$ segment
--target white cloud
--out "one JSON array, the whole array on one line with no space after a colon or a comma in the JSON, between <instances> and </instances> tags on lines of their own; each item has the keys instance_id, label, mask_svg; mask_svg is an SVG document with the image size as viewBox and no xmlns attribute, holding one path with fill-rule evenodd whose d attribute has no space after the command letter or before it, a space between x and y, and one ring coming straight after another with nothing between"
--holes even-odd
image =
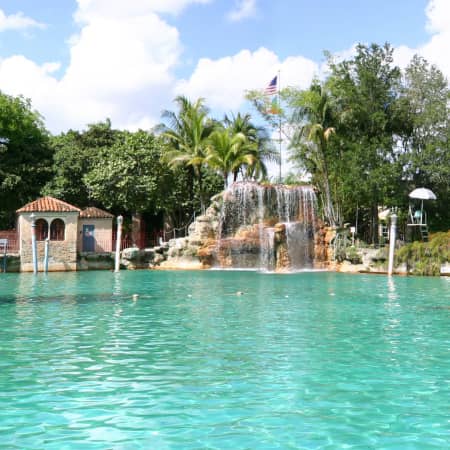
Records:
<instances>
[{"instance_id":1,"label":"white cloud","mask_svg":"<svg viewBox=\"0 0 450 450\"><path fill-rule=\"evenodd\" d=\"M402 69L406 68L410 62L414 54L418 53L418 51L407 46L402 45L395 48L394 49L393 57L394 61L394 64Z\"/></svg>"},{"instance_id":2,"label":"white cloud","mask_svg":"<svg viewBox=\"0 0 450 450\"><path fill-rule=\"evenodd\" d=\"M430 0L426 8L427 22L427 28L431 33L435 33L448 32L450 28L450 2L447 0Z\"/></svg>"},{"instance_id":3,"label":"white cloud","mask_svg":"<svg viewBox=\"0 0 450 450\"><path fill-rule=\"evenodd\" d=\"M155 0L133 0L131 8L123 8L124 1L79 0L78 16L83 18L83 25L79 33L70 43L70 61L66 70L58 80L54 73L59 67L58 63L47 63L39 65L22 56L14 56L0 61L0 83L3 91L15 95L21 94L32 99L34 107L44 115L47 127L55 133L70 128L82 128L88 123L111 118L114 126L132 128L155 125L160 119L161 105L167 104L171 98L174 79L172 72L182 51L178 31L163 20L154 12ZM188 1L169 1L174 11ZM102 8L107 4L112 6L107 15L101 16Z\"/></svg>"},{"instance_id":4,"label":"white cloud","mask_svg":"<svg viewBox=\"0 0 450 450\"><path fill-rule=\"evenodd\" d=\"M10 30L24 30L30 28L45 28L44 24L38 22L31 18L26 16L21 12L14 14L10 15L6 15L3 10L0 9L0 32Z\"/></svg>"},{"instance_id":5,"label":"white cloud","mask_svg":"<svg viewBox=\"0 0 450 450\"><path fill-rule=\"evenodd\" d=\"M177 30L168 25L152 12L143 16L131 17L127 20L109 19L97 19L91 22L83 28L76 42L72 47L70 64L62 82L90 96L102 98L114 94L124 94L138 91L147 86L167 84L171 78L170 71L176 63L181 50Z\"/></svg>"},{"instance_id":6,"label":"white cloud","mask_svg":"<svg viewBox=\"0 0 450 450\"><path fill-rule=\"evenodd\" d=\"M14 95L21 94L32 99L33 106L44 115L47 127L53 132L65 131L69 128L83 128L87 124L110 117L115 127L134 129L141 127L148 128L160 121L160 110L170 107L174 94L184 94L191 98L205 97L208 105L219 114L246 108L245 90L265 88L269 81L280 71L281 86L295 85L306 89L314 76L324 77L324 65L301 56L291 56L281 60L275 52L263 47L256 50L241 50L233 55L216 59L203 58L198 61L191 75L185 79L176 81L174 73L182 52L182 43L177 29L169 24L158 14L163 13L177 14L190 4L206 3L214 0L134 0L126 2L122 0L78 0L78 8L75 15L81 30L70 41L70 61L63 73L58 62L36 63L20 55L11 56L0 61L0 85L3 92ZM408 63L412 55L417 52L439 67L450 78L450 56L448 49L450 38L450 3L446 0L431 0L426 10L429 28L434 33L428 42L417 49L401 46L395 49L394 61L402 67ZM337 58L350 57L354 54L354 46L336 55ZM0 14L0 31L5 16Z\"/></svg>"},{"instance_id":7,"label":"white cloud","mask_svg":"<svg viewBox=\"0 0 450 450\"><path fill-rule=\"evenodd\" d=\"M415 48L411 48L404 45L395 48L394 55L394 63L400 67L405 68L411 60L415 53L423 57L429 62L437 66L449 80L450 78L450 54L448 50L450 45L450 2L447 0L430 0L425 10L427 18L426 28L432 35L429 41Z\"/></svg>"},{"instance_id":8,"label":"white cloud","mask_svg":"<svg viewBox=\"0 0 450 450\"><path fill-rule=\"evenodd\" d=\"M207 4L212 0L133 0L129 1L119 0L77 0L78 4L78 8L75 14L76 20L80 22L88 22L99 19L110 18L120 18L125 19L131 17L137 17L141 15L145 15L151 12L158 13L178 14L185 8L191 4Z\"/></svg>"},{"instance_id":9,"label":"white cloud","mask_svg":"<svg viewBox=\"0 0 450 450\"><path fill-rule=\"evenodd\" d=\"M235 0L235 8L228 14L228 18L232 21L238 21L254 16L256 13L256 0Z\"/></svg>"},{"instance_id":10,"label":"white cloud","mask_svg":"<svg viewBox=\"0 0 450 450\"><path fill-rule=\"evenodd\" d=\"M62 113L58 95L59 88L58 83L50 74L52 70L55 66L51 64L38 65L21 55L16 55L0 61L0 84L3 92L16 96L22 95L33 100L33 108L38 110L42 114L51 122L58 121L58 115Z\"/></svg>"},{"instance_id":11,"label":"white cloud","mask_svg":"<svg viewBox=\"0 0 450 450\"><path fill-rule=\"evenodd\" d=\"M191 77L187 80L180 80L175 89L176 93L186 95L192 98L204 97L212 108L227 112L231 110L235 110L242 106L246 90L264 88L280 69L281 86L296 85L302 87L307 87L315 74L317 74L319 67L315 62L301 56L289 57L282 62L274 52L262 47L254 52L243 50L234 55L214 60L206 58L200 59Z\"/></svg>"},{"instance_id":12,"label":"white cloud","mask_svg":"<svg viewBox=\"0 0 450 450\"><path fill-rule=\"evenodd\" d=\"M449 50L450 44L450 2L447 0L430 0L426 10L426 14L428 19L427 26L428 30L435 33L428 42L419 48L419 53L425 57L430 62L434 64L450 79L450 54Z\"/></svg>"},{"instance_id":13,"label":"white cloud","mask_svg":"<svg viewBox=\"0 0 450 450\"><path fill-rule=\"evenodd\" d=\"M19 95L23 94L26 97L33 97L33 100L42 99L50 92L57 87L57 81L49 75L57 65L49 63L39 66L32 61L21 55L15 55L6 59L0 61L0 84L3 90L12 95Z\"/></svg>"}]
</instances>

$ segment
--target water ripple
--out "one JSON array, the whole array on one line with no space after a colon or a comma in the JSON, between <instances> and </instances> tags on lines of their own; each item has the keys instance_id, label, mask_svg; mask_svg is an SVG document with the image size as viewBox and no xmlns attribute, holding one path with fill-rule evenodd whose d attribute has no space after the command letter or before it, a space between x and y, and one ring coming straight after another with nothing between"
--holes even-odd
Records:
<instances>
[{"instance_id":1,"label":"water ripple","mask_svg":"<svg viewBox=\"0 0 450 450\"><path fill-rule=\"evenodd\" d=\"M281 449L418 449L449 448L450 363L449 284L438 279L400 278L388 283L386 277L315 273L280 276L247 272L141 272L120 273L52 274L45 278L20 275L3 278L0 302L0 437L3 448L58 449L149 449L238 449L242 448ZM245 292L244 297L232 295L238 290Z\"/></svg>"}]
</instances>

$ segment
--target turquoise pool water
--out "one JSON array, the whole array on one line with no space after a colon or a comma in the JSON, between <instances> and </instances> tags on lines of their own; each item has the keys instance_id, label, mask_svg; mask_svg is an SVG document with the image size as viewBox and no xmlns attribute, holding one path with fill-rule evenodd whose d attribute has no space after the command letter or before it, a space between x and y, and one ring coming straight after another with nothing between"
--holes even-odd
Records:
<instances>
[{"instance_id":1,"label":"turquoise pool water","mask_svg":"<svg viewBox=\"0 0 450 450\"><path fill-rule=\"evenodd\" d=\"M166 272L138 271L115 274L108 272L67 273L34 276L30 274L0 274L0 448L27 449L442 449L450 447L450 278L388 278L384 276L348 275L322 272L279 275L244 272Z\"/></svg>"}]
</instances>

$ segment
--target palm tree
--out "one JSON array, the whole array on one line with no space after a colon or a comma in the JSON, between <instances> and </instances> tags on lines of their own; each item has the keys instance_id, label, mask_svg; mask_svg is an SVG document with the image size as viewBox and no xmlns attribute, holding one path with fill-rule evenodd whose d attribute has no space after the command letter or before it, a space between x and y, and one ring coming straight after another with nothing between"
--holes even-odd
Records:
<instances>
[{"instance_id":1,"label":"palm tree","mask_svg":"<svg viewBox=\"0 0 450 450\"><path fill-rule=\"evenodd\" d=\"M222 128L215 131L210 135L208 146L208 153L205 161L210 167L219 171L223 177L224 183L224 189L227 189L229 174L234 173L234 180L236 182L237 174L241 167L245 166L252 167L256 162L258 153L254 151L256 147L254 143L250 142L242 132L238 132L233 134L227 129Z\"/></svg>"},{"instance_id":2,"label":"palm tree","mask_svg":"<svg viewBox=\"0 0 450 450\"><path fill-rule=\"evenodd\" d=\"M314 82L309 90L302 92L299 98L293 114L292 121L295 125L301 124L294 133L291 143L291 147L300 151L296 158L301 160L312 173L324 195L324 214L331 226L335 226L338 222L332 199L329 179L327 155L327 149L331 135L335 134L335 128L330 126L331 118L331 111L328 96L326 92L318 82Z\"/></svg>"},{"instance_id":3,"label":"palm tree","mask_svg":"<svg viewBox=\"0 0 450 450\"><path fill-rule=\"evenodd\" d=\"M232 115L231 117L225 116L224 121L226 128L231 135L240 134L246 137L247 144L246 149L252 156L247 162L235 167L233 171L233 181L236 181L240 171L244 178L260 179L267 176L267 171L266 162L279 162L279 156L272 144L269 134L265 128L256 126L252 123L250 114L243 114L239 113L236 115Z\"/></svg>"},{"instance_id":4,"label":"palm tree","mask_svg":"<svg viewBox=\"0 0 450 450\"><path fill-rule=\"evenodd\" d=\"M178 112L164 111L162 115L167 124L163 124L159 128L168 146L168 150L165 155L165 159L168 163L170 167L186 166L192 171L192 175L197 179L199 187L202 212L205 207L205 202L203 190L203 174L206 152L207 140L214 129L216 125L212 120L208 118L208 110L204 104L204 99L200 98L193 102L184 96L177 96L174 101L178 106Z\"/></svg>"}]
</instances>

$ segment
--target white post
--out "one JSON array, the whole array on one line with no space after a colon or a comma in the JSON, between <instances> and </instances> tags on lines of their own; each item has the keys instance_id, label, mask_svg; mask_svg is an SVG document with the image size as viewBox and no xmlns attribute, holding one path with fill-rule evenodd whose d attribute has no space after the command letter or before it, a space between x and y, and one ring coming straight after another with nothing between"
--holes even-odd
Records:
<instances>
[{"instance_id":1,"label":"white post","mask_svg":"<svg viewBox=\"0 0 450 450\"><path fill-rule=\"evenodd\" d=\"M0 239L0 246L4 247L3 248L3 272L6 273L6 266L8 241L7 239Z\"/></svg>"},{"instance_id":2,"label":"white post","mask_svg":"<svg viewBox=\"0 0 450 450\"><path fill-rule=\"evenodd\" d=\"M391 224L390 224L389 247L389 252L388 271L388 275L391 276L393 271L395 246L396 236L397 215L395 213L390 216Z\"/></svg>"},{"instance_id":3,"label":"white post","mask_svg":"<svg viewBox=\"0 0 450 450\"><path fill-rule=\"evenodd\" d=\"M117 218L117 236L116 243L115 264L115 272L119 272L120 268L120 248L121 242L122 228L123 218L120 214Z\"/></svg>"},{"instance_id":4,"label":"white post","mask_svg":"<svg viewBox=\"0 0 450 450\"><path fill-rule=\"evenodd\" d=\"M356 245L355 244L355 237L356 227L352 226L351 225L350 230L352 237L352 246Z\"/></svg>"},{"instance_id":5,"label":"white post","mask_svg":"<svg viewBox=\"0 0 450 450\"><path fill-rule=\"evenodd\" d=\"M36 225L35 216L33 212L30 216L31 222L31 235L32 253L33 273L37 274L38 270L37 252L36 233Z\"/></svg>"},{"instance_id":6,"label":"white post","mask_svg":"<svg viewBox=\"0 0 450 450\"><path fill-rule=\"evenodd\" d=\"M278 84L277 82L278 88L278 93L277 91L278 99L278 106L277 104L278 111L277 111L279 118L279 159L280 157L279 164L279 182L281 185L282 181L282 130L281 109L281 101L280 96L281 84L280 69L278 72Z\"/></svg>"},{"instance_id":7,"label":"white post","mask_svg":"<svg viewBox=\"0 0 450 450\"><path fill-rule=\"evenodd\" d=\"M48 268L49 250L49 237L47 237L45 241L44 254L44 272L47 273L48 273Z\"/></svg>"}]
</instances>

